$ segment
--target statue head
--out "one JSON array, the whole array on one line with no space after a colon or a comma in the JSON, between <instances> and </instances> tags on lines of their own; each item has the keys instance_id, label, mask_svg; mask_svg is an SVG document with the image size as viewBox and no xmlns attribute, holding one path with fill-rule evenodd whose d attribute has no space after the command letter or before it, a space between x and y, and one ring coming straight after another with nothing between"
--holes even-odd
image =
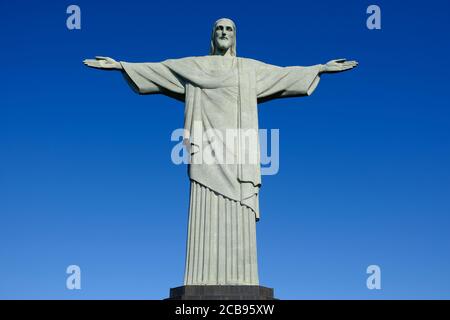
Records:
<instances>
[{"instance_id":1,"label":"statue head","mask_svg":"<svg viewBox=\"0 0 450 320\"><path fill-rule=\"evenodd\" d=\"M236 30L235 23L231 19L225 18L221 18L215 22L213 28L211 38L210 51L210 55L223 55L229 51L230 56L236 56Z\"/></svg>"}]
</instances>

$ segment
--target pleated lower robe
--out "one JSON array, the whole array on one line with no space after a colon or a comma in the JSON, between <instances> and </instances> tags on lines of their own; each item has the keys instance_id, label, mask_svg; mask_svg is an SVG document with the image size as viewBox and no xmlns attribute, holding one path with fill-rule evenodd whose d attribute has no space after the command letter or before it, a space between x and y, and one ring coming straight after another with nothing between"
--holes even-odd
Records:
<instances>
[{"instance_id":1,"label":"pleated lower robe","mask_svg":"<svg viewBox=\"0 0 450 320\"><path fill-rule=\"evenodd\" d=\"M255 213L248 207L215 192L191 179L189 218L185 276L184 285L258 285L257 251L256 244L256 224Z\"/></svg>"}]
</instances>

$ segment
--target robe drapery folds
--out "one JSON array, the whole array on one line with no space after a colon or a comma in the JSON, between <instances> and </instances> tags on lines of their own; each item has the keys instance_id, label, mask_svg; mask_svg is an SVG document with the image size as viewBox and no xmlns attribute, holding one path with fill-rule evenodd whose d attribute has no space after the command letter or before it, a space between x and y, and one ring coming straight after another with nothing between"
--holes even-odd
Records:
<instances>
[{"instance_id":1,"label":"robe drapery folds","mask_svg":"<svg viewBox=\"0 0 450 320\"><path fill-rule=\"evenodd\" d=\"M190 179L221 195L237 202L253 211L257 221L259 217L258 195L261 184L257 103L283 97L310 95L315 89L319 81L320 66L302 67L280 67L245 58L217 56L202 56L168 60L158 63L133 63L121 62L126 77L131 86L140 94L148 94L161 93L185 102L184 138L191 155L189 170ZM205 161L205 146L210 149L213 160ZM234 130L231 135L233 142L230 147L230 139L225 139L230 129Z\"/></svg>"}]
</instances>

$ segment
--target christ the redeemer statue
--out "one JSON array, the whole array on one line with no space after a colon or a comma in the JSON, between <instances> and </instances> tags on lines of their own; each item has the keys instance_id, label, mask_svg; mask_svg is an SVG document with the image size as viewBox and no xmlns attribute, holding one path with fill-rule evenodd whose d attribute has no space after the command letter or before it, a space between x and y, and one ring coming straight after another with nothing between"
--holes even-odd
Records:
<instances>
[{"instance_id":1,"label":"christ the redeemer statue","mask_svg":"<svg viewBox=\"0 0 450 320\"><path fill-rule=\"evenodd\" d=\"M236 28L233 21L224 18L215 22L211 36L210 55L173 59L157 63L139 63L119 62L107 57L99 57L83 61L87 66L107 70L120 70L134 90L141 94L153 94L160 93L185 102L184 136L191 158L189 166L190 190L190 202L186 262L184 282L185 286L194 285L258 285L256 238L256 223L259 219L258 193L261 186L259 151L259 143L248 143L242 139L242 131L258 131L257 104L277 98L307 96L313 93L319 82L320 74L345 71L357 67L357 62L340 59L308 67L293 66L281 67L246 58L236 57ZM234 161L202 161L202 145L214 145L216 150L224 150ZM236 147L230 147L223 138L227 130L237 131ZM256 161L246 161L252 154L256 155ZM222 159L219 151L212 156ZM223 135L213 135L209 132L219 132Z\"/></svg>"}]
</instances>

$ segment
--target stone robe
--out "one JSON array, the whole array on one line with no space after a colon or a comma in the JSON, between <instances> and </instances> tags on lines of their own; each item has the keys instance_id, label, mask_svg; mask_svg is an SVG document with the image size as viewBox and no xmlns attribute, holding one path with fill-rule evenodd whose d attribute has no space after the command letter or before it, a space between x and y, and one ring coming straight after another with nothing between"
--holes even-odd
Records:
<instances>
[{"instance_id":1,"label":"stone robe","mask_svg":"<svg viewBox=\"0 0 450 320\"><path fill-rule=\"evenodd\" d=\"M302 67L280 67L263 63L252 59L222 56L201 56L167 60L159 63L135 63L121 62L125 77L133 88L140 94L162 93L185 103L184 138L191 156L188 173L191 183L188 236L185 277L185 285L258 285L255 222L260 218L258 193L261 184L257 104L276 98L311 95L319 81L320 66Z\"/></svg>"}]
</instances>

